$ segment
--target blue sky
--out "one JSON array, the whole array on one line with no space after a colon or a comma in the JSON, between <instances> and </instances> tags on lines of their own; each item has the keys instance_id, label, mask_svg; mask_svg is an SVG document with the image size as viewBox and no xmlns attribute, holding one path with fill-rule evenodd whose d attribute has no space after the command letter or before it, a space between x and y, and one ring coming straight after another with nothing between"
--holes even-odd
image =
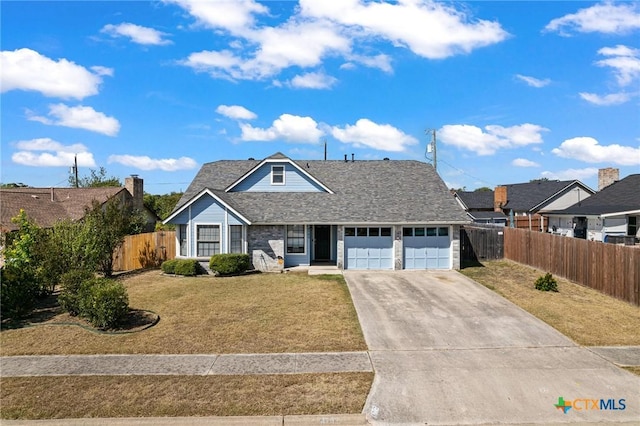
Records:
<instances>
[{"instance_id":1,"label":"blue sky","mask_svg":"<svg viewBox=\"0 0 640 426\"><path fill-rule=\"evenodd\" d=\"M322 159L326 140L329 160L355 154L356 159L409 159L429 161L427 129L436 129L439 174L450 187L474 188L529 181L536 178L577 179L596 189L598 167L618 167L621 177L640 172L640 2L433 2L421 0L386 2L302 0L284 2L167 0L158 2L128 1L1 2L1 182L20 182L33 186L65 186L74 155L78 157L81 175L102 166L120 179L136 173L145 179L145 191L156 194L185 190L202 163L223 159L261 159L279 151L295 159Z\"/></svg>"}]
</instances>

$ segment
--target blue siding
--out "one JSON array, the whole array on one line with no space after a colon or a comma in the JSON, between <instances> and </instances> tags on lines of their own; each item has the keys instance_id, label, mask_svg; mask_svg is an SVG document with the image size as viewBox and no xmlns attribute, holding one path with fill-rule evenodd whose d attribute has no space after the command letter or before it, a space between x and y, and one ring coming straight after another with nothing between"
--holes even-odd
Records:
<instances>
[{"instance_id":1,"label":"blue siding","mask_svg":"<svg viewBox=\"0 0 640 426\"><path fill-rule=\"evenodd\" d=\"M306 230L306 254L287 254L286 251L286 231L285 234L284 246L285 256L285 267L301 266L305 266L310 265L311 248L310 246L312 239L312 227L307 225Z\"/></svg>"},{"instance_id":2,"label":"blue siding","mask_svg":"<svg viewBox=\"0 0 640 426\"><path fill-rule=\"evenodd\" d=\"M289 163L268 163L263 165L248 176L239 184L231 190L234 192L326 192L323 188L305 175ZM285 185L271 185L271 166L285 166Z\"/></svg>"},{"instance_id":3,"label":"blue siding","mask_svg":"<svg viewBox=\"0 0 640 426\"><path fill-rule=\"evenodd\" d=\"M208 194L204 194L182 212L172 219L169 223L178 225L181 224L188 224L189 257L197 257L197 237L196 226L199 224L212 224L220 226L220 249L222 254L228 252L228 239L227 235L228 225L246 225L242 220Z\"/></svg>"}]
</instances>

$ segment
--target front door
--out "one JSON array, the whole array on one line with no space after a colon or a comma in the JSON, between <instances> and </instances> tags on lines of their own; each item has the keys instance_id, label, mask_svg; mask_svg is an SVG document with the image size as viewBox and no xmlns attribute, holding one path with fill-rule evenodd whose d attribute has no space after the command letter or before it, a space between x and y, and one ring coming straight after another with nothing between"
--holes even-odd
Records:
<instances>
[{"instance_id":1,"label":"front door","mask_svg":"<svg viewBox=\"0 0 640 426\"><path fill-rule=\"evenodd\" d=\"M314 261L326 261L330 260L331 253L330 252L330 239L331 241L330 233L331 227L328 225L314 225Z\"/></svg>"}]
</instances>

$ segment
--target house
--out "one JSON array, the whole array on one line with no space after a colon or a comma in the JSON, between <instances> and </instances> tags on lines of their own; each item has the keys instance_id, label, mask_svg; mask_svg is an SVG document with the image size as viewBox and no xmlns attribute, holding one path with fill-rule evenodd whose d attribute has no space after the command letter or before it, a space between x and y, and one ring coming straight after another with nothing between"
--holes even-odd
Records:
<instances>
[{"instance_id":1,"label":"house","mask_svg":"<svg viewBox=\"0 0 640 426\"><path fill-rule=\"evenodd\" d=\"M494 211L501 211L508 217L513 217L514 226L542 231L546 230L543 213L566 208L589 197L595 193L592 189L577 180L560 181L556 180L536 180L527 183L511 184L496 187L494 191Z\"/></svg>"},{"instance_id":2,"label":"house","mask_svg":"<svg viewBox=\"0 0 640 426\"><path fill-rule=\"evenodd\" d=\"M155 213L145 207L143 203L143 179L134 175L126 178L124 187L68 188L37 188L25 187L0 189L1 204L0 209L0 226L3 234L17 229L16 225L11 220L23 209L29 218L39 226L45 228L53 227L57 222L66 219L75 221L84 218L86 208L91 206L94 199L103 204L114 197L124 203L131 203L136 208L144 212L147 219L147 229L152 232L158 219Z\"/></svg>"},{"instance_id":3,"label":"house","mask_svg":"<svg viewBox=\"0 0 640 426\"><path fill-rule=\"evenodd\" d=\"M548 220L548 231L557 234L590 240L607 242L613 237L632 237L631 240L640 238L640 174L632 174L605 187L597 193L567 208L546 213Z\"/></svg>"},{"instance_id":4,"label":"house","mask_svg":"<svg viewBox=\"0 0 640 426\"><path fill-rule=\"evenodd\" d=\"M263 160L218 161L204 164L165 223L176 225L177 256L205 260L217 253L248 253L256 270L277 271L284 268L321 262L336 265L341 269L459 269L459 226L469 222L463 209L457 204L432 166L418 161L401 160L357 161L353 159L341 161L294 161L279 152Z\"/></svg>"},{"instance_id":5,"label":"house","mask_svg":"<svg viewBox=\"0 0 640 426\"><path fill-rule=\"evenodd\" d=\"M454 196L458 203L464 208L468 215L474 223L487 224L492 224L505 226L507 221L507 216L501 211L494 211L494 191L455 191Z\"/></svg>"}]
</instances>

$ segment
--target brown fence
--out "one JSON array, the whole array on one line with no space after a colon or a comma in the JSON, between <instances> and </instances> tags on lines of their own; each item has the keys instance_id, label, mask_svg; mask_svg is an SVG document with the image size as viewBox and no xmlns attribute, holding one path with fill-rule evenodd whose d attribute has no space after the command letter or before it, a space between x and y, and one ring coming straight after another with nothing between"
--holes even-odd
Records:
<instances>
[{"instance_id":1,"label":"brown fence","mask_svg":"<svg viewBox=\"0 0 640 426\"><path fill-rule=\"evenodd\" d=\"M159 266L165 259L173 259L175 256L175 231L159 231L155 232L126 236L123 244L114 254L114 271L126 271Z\"/></svg>"},{"instance_id":2,"label":"brown fence","mask_svg":"<svg viewBox=\"0 0 640 426\"><path fill-rule=\"evenodd\" d=\"M612 296L640 306L640 247L627 246L590 241L519 229L505 228L504 249L505 258L544 270Z\"/></svg>"},{"instance_id":3,"label":"brown fence","mask_svg":"<svg viewBox=\"0 0 640 426\"><path fill-rule=\"evenodd\" d=\"M503 259L504 254L504 227L474 226L465 226L460 231L460 242L461 260L464 262L477 262L483 260Z\"/></svg>"},{"instance_id":4,"label":"brown fence","mask_svg":"<svg viewBox=\"0 0 640 426\"><path fill-rule=\"evenodd\" d=\"M541 225L542 217L538 215L531 216L514 216L513 218L514 226L512 227L519 229L525 229L535 231L541 231ZM510 227L511 218L507 218L507 226Z\"/></svg>"}]
</instances>

